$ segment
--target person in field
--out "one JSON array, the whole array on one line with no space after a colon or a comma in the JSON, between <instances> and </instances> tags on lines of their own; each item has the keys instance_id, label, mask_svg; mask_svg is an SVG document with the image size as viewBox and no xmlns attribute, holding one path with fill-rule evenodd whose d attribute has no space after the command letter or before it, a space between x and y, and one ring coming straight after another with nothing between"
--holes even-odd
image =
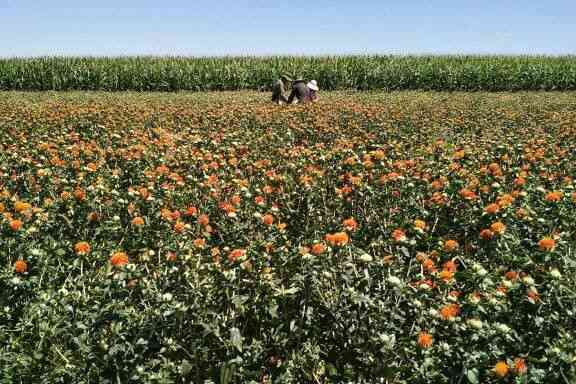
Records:
<instances>
[{"instance_id":1,"label":"person in field","mask_svg":"<svg viewBox=\"0 0 576 384\"><path fill-rule=\"evenodd\" d=\"M299 103L315 102L318 98L317 91L318 93L319 88L316 81L314 79L308 83L301 79L298 79L293 82L292 87L292 91L288 99L288 104Z\"/></svg>"},{"instance_id":2,"label":"person in field","mask_svg":"<svg viewBox=\"0 0 576 384\"><path fill-rule=\"evenodd\" d=\"M309 95L310 101L315 102L318 100L318 94L319 88L316 80L311 80L307 85L308 90L309 88Z\"/></svg>"},{"instance_id":3,"label":"person in field","mask_svg":"<svg viewBox=\"0 0 576 384\"><path fill-rule=\"evenodd\" d=\"M286 86L292 81L289 77L284 74L281 78L275 81L272 87L272 101L275 103L280 105L288 102L286 95L285 97L286 91Z\"/></svg>"}]
</instances>

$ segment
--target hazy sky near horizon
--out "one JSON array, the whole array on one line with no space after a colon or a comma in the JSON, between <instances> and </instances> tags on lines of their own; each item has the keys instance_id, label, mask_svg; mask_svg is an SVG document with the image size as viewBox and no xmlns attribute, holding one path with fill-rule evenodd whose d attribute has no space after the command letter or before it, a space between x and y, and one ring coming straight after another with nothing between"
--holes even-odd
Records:
<instances>
[{"instance_id":1,"label":"hazy sky near horizon","mask_svg":"<svg viewBox=\"0 0 576 384\"><path fill-rule=\"evenodd\" d=\"M410 0L396 1L374 0L340 1L316 0L294 0L283 2L256 0L208 0L177 1L125 0L88 2L67 0L0 0L0 56L82 55L212 55L325 54L432 54L576 54L576 0L484 0L480 1L452 0Z\"/></svg>"}]
</instances>

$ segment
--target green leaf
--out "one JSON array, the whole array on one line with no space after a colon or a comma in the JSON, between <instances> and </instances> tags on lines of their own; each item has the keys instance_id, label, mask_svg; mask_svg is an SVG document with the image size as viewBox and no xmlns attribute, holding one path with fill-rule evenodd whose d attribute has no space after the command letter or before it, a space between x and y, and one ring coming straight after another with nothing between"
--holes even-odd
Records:
<instances>
[{"instance_id":1,"label":"green leaf","mask_svg":"<svg viewBox=\"0 0 576 384\"><path fill-rule=\"evenodd\" d=\"M181 366L181 373L183 376L187 376L190 372L192 370L192 366L188 360L183 360Z\"/></svg>"},{"instance_id":2,"label":"green leaf","mask_svg":"<svg viewBox=\"0 0 576 384\"><path fill-rule=\"evenodd\" d=\"M240 352L242 352L243 344L243 338L238 328L234 327L230 329L231 341L234 347Z\"/></svg>"},{"instance_id":3,"label":"green leaf","mask_svg":"<svg viewBox=\"0 0 576 384\"><path fill-rule=\"evenodd\" d=\"M467 371L466 375L468 380L471 384L475 384L479 383L478 374L478 370L475 368L467 370Z\"/></svg>"}]
</instances>

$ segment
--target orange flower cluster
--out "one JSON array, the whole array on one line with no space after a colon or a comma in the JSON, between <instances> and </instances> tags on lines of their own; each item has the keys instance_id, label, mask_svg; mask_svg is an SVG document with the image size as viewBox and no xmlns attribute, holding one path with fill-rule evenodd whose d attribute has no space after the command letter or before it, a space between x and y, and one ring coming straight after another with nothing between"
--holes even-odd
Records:
<instances>
[{"instance_id":1,"label":"orange flower cluster","mask_svg":"<svg viewBox=\"0 0 576 384\"><path fill-rule=\"evenodd\" d=\"M75 244L74 247L75 253L78 255L85 255L89 253L90 253L91 249L90 244L87 242L83 241Z\"/></svg>"},{"instance_id":2,"label":"orange flower cluster","mask_svg":"<svg viewBox=\"0 0 576 384\"><path fill-rule=\"evenodd\" d=\"M395 229L392 233L392 239L396 242L402 242L407 240L407 237L405 231L401 229Z\"/></svg>"},{"instance_id":3,"label":"orange flower cluster","mask_svg":"<svg viewBox=\"0 0 576 384\"><path fill-rule=\"evenodd\" d=\"M458 250L460 246L458 242L454 240L448 240L444 242L443 246L443 250L446 252L450 253L454 252Z\"/></svg>"},{"instance_id":4,"label":"orange flower cluster","mask_svg":"<svg viewBox=\"0 0 576 384\"><path fill-rule=\"evenodd\" d=\"M545 237L538 242L539 249L542 251L548 252L553 250L556 246L556 242L553 238L549 237Z\"/></svg>"},{"instance_id":5,"label":"orange flower cluster","mask_svg":"<svg viewBox=\"0 0 576 384\"><path fill-rule=\"evenodd\" d=\"M234 262L240 258L246 255L247 251L244 249L235 249L231 251L228 256L228 260L231 262Z\"/></svg>"},{"instance_id":6,"label":"orange flower cluster","mask_svg":"<svg viewBox=\"0 0 576 384\"><path fill-rule=\"evenodd\" d=\"M460 312L460 307L458 304L452 303L453 304L448 304L442 307L440 311L441 317L445 320L450 320L456 317Z\"/></svg>"},{"instance_id":7,"label":"orange flower cluster","mask_svg":"<svg viewBox=\"0 0 576 384\"><path fill-rule=\"evenodd\" d=\"M354 218L349 218L345 220L344 219L343 224L344 228L348 231L352 232L358 229L358 224Z\"/></svg>"},{"instance_id":8,"label":"orange flower cluster","mask_svg":"<svg viewBox=\"0 0 576 384\"><path fill-rule=\"evenodd\" d=\"M129 261L127 254L124 252L116 252L111 256L110 261L110 263L115 267L121 267L127 265Z\"/></svg>"},{"instance_id":9,"label":"orange flower cluster","mask_svg":"<svg viewBox=\"0 0 576 384\"><path fill-rule=\"evenodd\" d=\"M418 337L417 341L419 346L424 349L431 347L433 343L433 336L427 332L425 331L421 331L418 336Z\"/></svg>"},{"instance_id":10,"label":"orange flower cluster","mask_svg":"<svg viewBox=\"0 0 576 384\"><path fill-rule=\"evenodd\" d=\"M17 260L14 265L15 272L21 274L27 272L28 268L26 261L22 260Z\"/></svg>"},{"instance_id":11,"label":"orange flower cluster","mask_svg":"<svg viewBox=\"0 0 576 384\"><path fill-rule=\"evenodd\" d=\"M333 246L344 246L348 244L350 239L349 238L348 234L345 232L336 232L338 233L330 234L326 234L325 239L327 242Z\"/></svg>"}]
</instances>

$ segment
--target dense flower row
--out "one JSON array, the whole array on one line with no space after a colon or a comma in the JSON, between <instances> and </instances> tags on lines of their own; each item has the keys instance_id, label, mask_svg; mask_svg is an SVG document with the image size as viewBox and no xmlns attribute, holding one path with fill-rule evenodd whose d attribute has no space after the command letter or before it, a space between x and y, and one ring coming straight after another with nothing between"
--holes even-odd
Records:
<instances>
[{"instance_id":1,"label":"dense flower row","mask_svg":"<svg viewBox=\"0 0 576 384\"><path fill-rule=\"evenodd\" d=\"M267 105L256 94L188 95L73 95L54 100L47 96L9 94L0 103L0 147L0 255L1 259L0 364L26 380L106 380L179 382L217 380L229 375L239 382L328 382L388 380L392 382L560 382L575 377L574 320L576 209L576 113L567 94L486 95L410 93L385 95L327 95L318 105L282 109Z\"/></svg>"}]
</instances>

